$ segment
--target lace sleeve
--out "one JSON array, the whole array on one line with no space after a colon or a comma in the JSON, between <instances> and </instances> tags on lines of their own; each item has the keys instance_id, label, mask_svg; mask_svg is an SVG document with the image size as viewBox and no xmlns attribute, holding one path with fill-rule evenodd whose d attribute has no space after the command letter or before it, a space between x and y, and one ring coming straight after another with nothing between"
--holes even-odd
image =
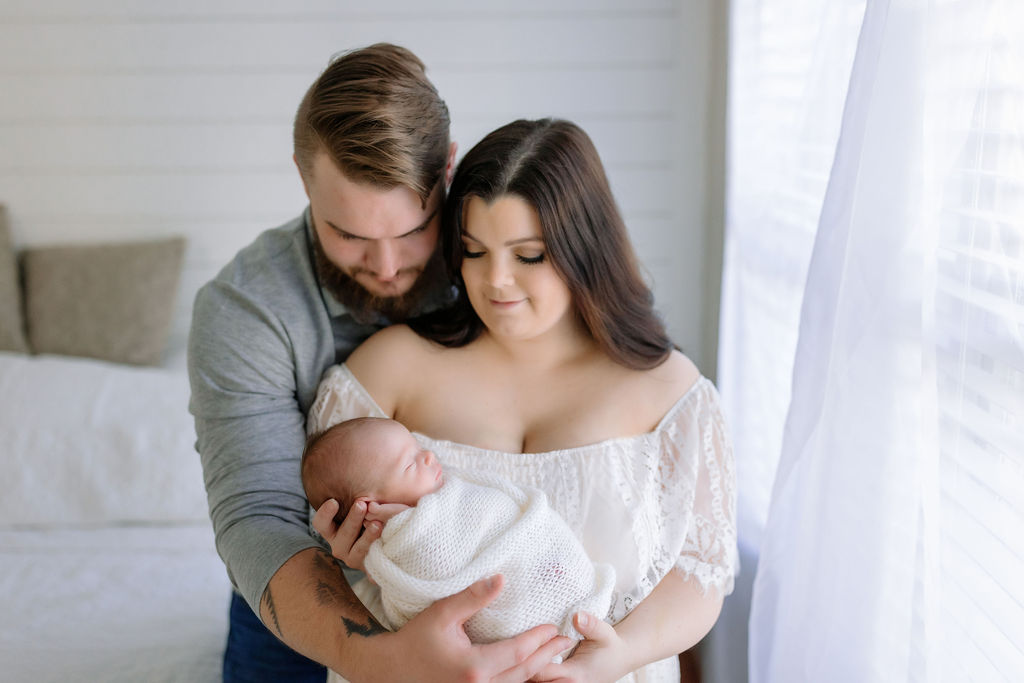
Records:
<instances>
[{"instance_id":1,"label":"lace sleeve","mask_svg":"<svg viewBox=\"0 0 1024 683\"><path fill-rule=\"evenodd\" d=\"M318 388L316 399L310 409L307 418L307 434L312 434L326 429L344 420L359 417L387 417L345 365L338 365L331 368L325 373Z\"/></svg>"},{"instance_id":2,"label":"lace sleeve","mask_svg":"<svg viewBox=\"0 0 1024 683\"><path fill-rule=\"evenodd\" d=\"M738 566L736 519L736 481L732 447L720 408L717 391L709 381L702 380L700 400L695 403L693 412L683 416L666 433L667 447L675 451L678 458L697 458L696 483L692 514L682 551L674 567L688 577L695 576L704 592L713 587L724 595L731 593Z\"/></svg>"}]
</instances>

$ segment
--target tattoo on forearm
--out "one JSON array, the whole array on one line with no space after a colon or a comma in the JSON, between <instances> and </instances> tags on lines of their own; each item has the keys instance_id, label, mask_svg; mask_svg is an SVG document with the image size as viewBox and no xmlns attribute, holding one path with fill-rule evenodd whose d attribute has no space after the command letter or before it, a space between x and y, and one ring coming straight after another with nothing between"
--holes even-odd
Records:
<instances>
[{"instance_id":1,"label":"tattoo on forearm","mask_svg":"<svg viewBox=\"0 0 1024 683\"><path fill-rule=\"evenodd\" d=\"M336 604L341 604L347 607L352 607L359 604L351 594L347 594L338 590L335 586L338 581L346 582L343 571L332 556L321 550L314 556L314 567L319 575L316 584L316 593L318 604L325 606Z\"/></svg>"},{"instance_id":2,"label":"tattoo on forearm","mask_svg":"<svg viewBox=\"0 0 1024 683\"><path fill-rule=\"evenodd\" d=\"M268 585L263 597L263 601L270 616L278 636L283 639L283 635L276 611L276 608L271 591Z\"/></svg>"},{"instance_id":3,"label":"tattoo on forearm","mask_svg":"<svg viewBox=\"0 0 1024 683\"><path fill-rule=\"evenodd\" d=\"M365 625L359 624L347 618L342 618L348 636L356 635L368 637L387 632L372 615L369 619L369 623Z\"/></svg>"},{"instance_id":4,"label":"tattoo on forearm","mask_svg":"<svg viewBox=\"0 0 1024 683\"><path fill-rule=\"evenodd\" d=\"M352 593L339 591L332 582L325 581L326 576L332 579L339 578L345 582L343 571L332 556L322 550L315 557L314 564L317 571L322 573L325 578L317 578L316 593L316 600L321 606L340 605L352 610L360 610L365 608ZM370 614L365 625L347 617L341 617L348 636L356 635L364 637L370 637L388 631Z\"/></svg>"},{"instance_id":5,"label":"tattoo on forearm","mask_svg":"<svg viewBox=\"0 0 1024 683\"><path fill-rule=\"evenodd\" d=\"M337 590L334 586L318 579L316 590L316 598L319 605L326 606L343 602L343 594Z\"/></svg>"}]
</instances>

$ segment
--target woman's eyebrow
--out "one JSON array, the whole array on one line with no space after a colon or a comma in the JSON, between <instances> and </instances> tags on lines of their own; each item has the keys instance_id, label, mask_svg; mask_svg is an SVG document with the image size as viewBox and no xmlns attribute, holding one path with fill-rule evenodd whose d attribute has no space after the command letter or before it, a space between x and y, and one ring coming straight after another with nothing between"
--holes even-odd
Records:
<instances>
[{"instance_id":1,"label":"woman's eyebrow","mask_svg":"<svg viewBox=\"0 0 1024 683\"><path fill-rule=\"evenodd\" d=\"M502 246L514 246L518 244L534 241L544 243L544 238L537 236L530 236L507 241ZM469 232L463 232L461 236L465 239L469 239L479 244L483 244L480 240L474 237Z\"/></svg>"}]
</instances>

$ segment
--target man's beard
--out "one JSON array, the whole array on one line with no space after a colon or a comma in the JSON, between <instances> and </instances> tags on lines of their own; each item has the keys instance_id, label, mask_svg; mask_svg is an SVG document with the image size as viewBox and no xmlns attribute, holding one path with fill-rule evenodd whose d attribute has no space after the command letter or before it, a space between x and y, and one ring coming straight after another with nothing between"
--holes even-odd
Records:
<instances>
[{"instance_id":1,"label":"man's beard","mask_svg":"<svg viewBox=\"0 0 1024 683\"><path fill-rule=\"evenodd\" d=\"M443 290L446 281L440 249L435 250L408 291L397 296L380 296L372 293L332 262L325 253L315 234L313 244L316 270L321 283L348 311L356 321L365 324L375 323L381 315L391 323L401 322L416 314L422 313L421 307L434 293Z\"/></svg>"}]
</instances>

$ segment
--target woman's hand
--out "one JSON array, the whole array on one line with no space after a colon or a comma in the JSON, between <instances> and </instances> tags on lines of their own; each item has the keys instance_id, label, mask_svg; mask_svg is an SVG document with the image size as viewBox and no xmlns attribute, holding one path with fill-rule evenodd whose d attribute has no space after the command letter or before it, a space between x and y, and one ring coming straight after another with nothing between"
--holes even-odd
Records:
<instances>
[{"instance_id":1,"label":"woman's hand","mask_svg":"<svg viewBox=\"0 0 1024 683\"><path fill-rule=\"evenodd\" d=\"M316 511L312 521L313 528L327 541L331 548L333 556L345 563L348 567L364 571L364 561L371 544L380 537L383 525L380 521L370 521L365 524L367 509L367 503L362 500L356 500L340 525L334 520L340 507L336 499L329 499Z\"/></svg>"},{"instance_id":2,"label":"woman's hand","mask_svg":"<svg viewBox=\"0 0 1024 683\"><path fill-rule=\"evenodd\" d=\"M627 646L610 624L585 612L578 612L574 617L574 626L584 638L562 663L549 665L530 680L537 682L572 683L596 683L606 681L611 682L620 679L632 670Z\"/></svg>"}]
</instances>

